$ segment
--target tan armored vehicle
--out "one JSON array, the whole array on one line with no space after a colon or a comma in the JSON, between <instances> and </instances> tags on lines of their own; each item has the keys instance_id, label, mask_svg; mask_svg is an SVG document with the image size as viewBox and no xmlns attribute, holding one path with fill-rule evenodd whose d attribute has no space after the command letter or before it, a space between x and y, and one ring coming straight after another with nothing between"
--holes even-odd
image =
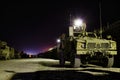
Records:
<instances>
[{"instance_id":1,"label":"tan armored vehicle","mask_svg":"<svg viewBox=\"0 0 120 80\"><path fill-rule=\"evenodd\" d=\"M2 59L6 60L12 58L14 58L14 48L9 47L7 44L8 43L4 41L0 41L0 59Z\"/></svg>"},{"instance_id":2,"label":"tan armored vehicle","mask_svg":"<svg viewBox=\"0 0 120 80\"><path fill-rule=\"evenodd\" d=\"M97 61L105 67L112 67L114 63L114 55L117 55L116 42L112 40L103 39L97 36L96 33L92 32L86 32L86 24L84 23L79 22L79 21L80 20L76 21L76 26L74 23L74 25L69 27L69 36L67 36L64 34L61 35L59 39L60 39L58 43L58 48L59 60L60 58L59 62L61 66L65 65L65 61L70 61L71 66L74 67L80 67L82 63L83 64L86 64L93 60L96 61Z\"/></svg>"}]
</instances>

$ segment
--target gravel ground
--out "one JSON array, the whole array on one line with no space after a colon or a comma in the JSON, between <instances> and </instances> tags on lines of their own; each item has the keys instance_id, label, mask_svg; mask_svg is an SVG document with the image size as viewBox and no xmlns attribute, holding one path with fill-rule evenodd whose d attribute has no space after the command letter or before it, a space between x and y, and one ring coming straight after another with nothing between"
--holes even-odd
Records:
<instances>
[{"instance_id":1,"label":"gravel ground","mask_svg":"<svg viewBox=\"0 0 120 80\"><path fill-rule=\"evenodd\" d=\"M78 68L70 68L69 63L70 62L66 62L66 65L64 67L60 67L58 63L60 61L51 59L36 58L32 58L34 59L20 59L14 60L0 61L0 80L66 80L70 79L74 80L78 80L82 78L82 80L103 80L104 77L104 80L118 80L120 79L119 75L120 77L120 68L114 68L116 67L108 68L104 68L100 66L90 64L86 65L82 65L82 67Z\"/></svg>"}]
</instances>

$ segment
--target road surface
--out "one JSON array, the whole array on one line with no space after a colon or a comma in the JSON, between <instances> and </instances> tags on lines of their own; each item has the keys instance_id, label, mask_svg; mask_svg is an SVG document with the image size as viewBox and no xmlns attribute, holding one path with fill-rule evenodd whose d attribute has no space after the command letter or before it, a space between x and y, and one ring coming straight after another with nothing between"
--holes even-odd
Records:
<instances>
[{"instance_id":1,"label":"road surface","mask_svg":"<svg viewBox=\"0 0 120 80\"><path fill-rule=\"evenodd\" d=\"M66 65L64 67L60 67L58 63L60 62L58 60L48 59L38 58L34 58L32 59L21 59L7 60L5 61L1 60L0 63L0 80L119 80L120 78L120 68L114 68L116 67L108 68L104 68L100 66L90 64L86 65L83 65L79 68L70 68L69 63L70 62L66 62Z\"/></svg>"}]
</instances>

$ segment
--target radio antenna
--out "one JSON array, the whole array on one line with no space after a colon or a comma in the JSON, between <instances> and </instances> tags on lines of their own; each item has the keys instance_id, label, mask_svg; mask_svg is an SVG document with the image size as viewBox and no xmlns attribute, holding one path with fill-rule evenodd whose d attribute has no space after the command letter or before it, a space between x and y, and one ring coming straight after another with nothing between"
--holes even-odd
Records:
<instances>
[{"instance_id":1,"label":"radio antenna","mask_svg":"<svg viewBox=\"0 0 120 80\"><path fill-rule=\"evenodd\" d=\"M70 26L72 25L72 21L71 23L72 19L71 21L72 16L70 12L70 17L69 15L70 19Z\"/></svg>"},{"instance_id":2,"label":"radio antenna","mask_svg":"<svg viewBox=\"0 0 120 80\"><path fill-rule=\"evenodd\" d=\"M102 31L103 33L102 28L102 23L101 10L101 0L99 2L99 10L100 14L99 12L100 22L100 36L102 39Z\"/></svg>"}]
</instances>

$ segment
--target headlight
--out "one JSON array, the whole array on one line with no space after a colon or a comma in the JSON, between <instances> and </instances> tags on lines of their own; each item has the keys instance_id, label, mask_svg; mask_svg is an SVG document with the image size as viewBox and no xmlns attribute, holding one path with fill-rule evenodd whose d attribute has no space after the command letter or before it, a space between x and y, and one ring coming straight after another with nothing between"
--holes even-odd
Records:
<instances>
[{"instance_id":1,"label":"headlight","mask_svg":"<svg viewBox=\"0 0 120 80\"><path fill-rule=\"evenodd\" d=\"M116 42L111 42L111 49L116 49Z\"/></svg>"},{"instance_id":2,"label":"headlight","mask_svg":"<svg viewBox=\"0 0 120 80\"><path fill-rule=\"evenodd\" d=\"M85 43L78 42L77 45L77 49L80 49L85 48Z\"/></svg>"},{"instance_id":3,"label":"headlight","mask_svg":"<svg viewBox=\"0 0 120 80\"><path fill-rule=\"evenodd\" d=\"M83 43L81 43L81 48L85 48L85 44Z\"/></svg>"}]
</instances>

